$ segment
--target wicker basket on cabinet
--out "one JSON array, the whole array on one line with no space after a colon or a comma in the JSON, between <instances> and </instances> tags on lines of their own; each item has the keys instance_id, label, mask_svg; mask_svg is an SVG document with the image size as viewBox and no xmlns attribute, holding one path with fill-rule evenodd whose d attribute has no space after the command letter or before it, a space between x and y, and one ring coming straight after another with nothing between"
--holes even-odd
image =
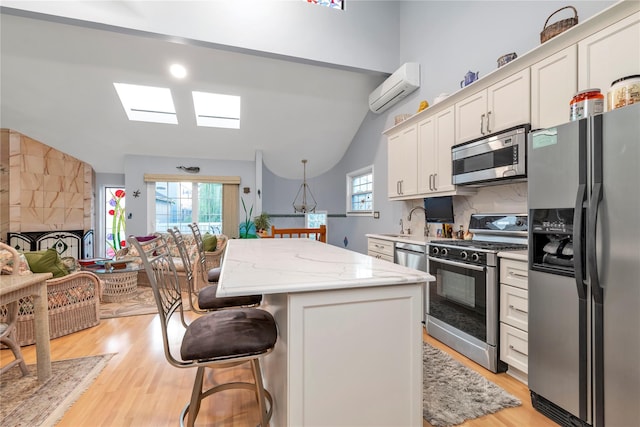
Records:
<instances>
[{"instance_id":1,"label":"wicker basket on cabinet","mask_svg":"<svg viewBox=\"0 0 640 427\"><path fill-rule=\"evenodd\" d=\"M572 27L578 24L578 17L577 10L572 6L566 6L557 10L550 15L545 22L543 30L540 34L541 43L543 43L567 30ZM561 20L552 24L548 26L547 25L552 16L565 9L572 9L574 13L573 17Z\"/></svg>"}]
</instances>

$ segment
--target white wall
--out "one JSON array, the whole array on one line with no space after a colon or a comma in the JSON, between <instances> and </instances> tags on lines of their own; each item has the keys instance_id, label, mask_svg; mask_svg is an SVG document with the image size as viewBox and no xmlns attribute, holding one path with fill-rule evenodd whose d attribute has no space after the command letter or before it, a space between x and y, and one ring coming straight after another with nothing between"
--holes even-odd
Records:
<instances>
[{"instance_id":1,"label":"white wall","mask_svg":"<svg viewBox=\"0 0 640 427\"><path fill-rule=\"evenodd\" d=\"M390 73L398 67L399 22L398 5L393 2L347 0L345 10L341 11L313 5L300 0L178 1L46 1L3 0L2 6L141 31L180 37L233 48L260 52L266 54L275 55Z\"/></svg>"}]
</instances>

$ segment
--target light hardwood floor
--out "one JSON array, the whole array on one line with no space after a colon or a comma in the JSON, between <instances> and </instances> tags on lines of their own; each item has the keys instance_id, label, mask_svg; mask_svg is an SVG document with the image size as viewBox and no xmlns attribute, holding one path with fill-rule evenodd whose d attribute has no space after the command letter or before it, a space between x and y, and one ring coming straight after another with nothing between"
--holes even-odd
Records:
<instances>
[{"instance_id":1,"label":"light hardwood floor","mask_svg":"<svg viewBox=\"0 0 640 427\"><path fill-rule=\"evenodd\" d=\"M177 426L179 414L189 397L196 369L181 369L173 367L166 362L161 341L161 331L155 314L104 320L96 327L51 341L52 360L57 360L109 353L115 354L106 367L92 385L65 414L58 427L140 426ZM468 427L496 427L557 426L531 407L527 386L504 374L493 374L463 356L459 355L425 334L425 340L453 355L457 360L482 374L521 400L523 406L502 410L497 413L466 422L461 426ZM205 400L197 420L197 426L234 427L254 426L258 423L254 413L254 400L251 392L238 390L221 393ZM225 381L251 378L249 368L237 368L218 372L207 381ZM35 346L26 346L22 350L29 365L35 363ZM7 349L0 352L0 367L7 363L12 357ZM431 427L426 421L423 427Z\"/></svg>"}]
</instances>

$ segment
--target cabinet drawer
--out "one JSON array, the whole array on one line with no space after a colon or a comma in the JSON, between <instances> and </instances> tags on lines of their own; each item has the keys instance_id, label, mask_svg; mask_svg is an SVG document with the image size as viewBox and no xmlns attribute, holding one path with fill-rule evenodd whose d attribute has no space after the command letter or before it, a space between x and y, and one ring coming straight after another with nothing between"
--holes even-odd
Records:
<instances>
[{"instance_id":1,"label":"cabinet drawer","mask_svg":"<svg viewBox=\"0 0 640 427\"><path fill-rule=\"evenodd\" d=\"M511 285L523 289L528 289L528 265L526 262L502 258L500 260L500 283Z\"/></svg>"},{"instance_id":2,"label":"cabinet drawer","mask_svg":"<svg viewBox=\"0 0 640 427\"><path fill-rule=\"evenodd\" d=\"M380 253L370 251L369 250L368 255L378 259L380 259L394 263L394 256L392 256Z\"/></svg>"},{"instance_id":3,"label":"cabinet drawer","mask_svg":"<svg viewBox=\"0 0 640 427\"><path fill-rule=\"evenodd\" d=\"M528 373L528 334L520 330L502 323L500 325L500 359L509 365L525 373Z\"/></svg>"},{"instance_id":4,"label":"cabinet drawer","mask_svg":"<svg viewBox=\"0 0 640 427\"><path fill-rule=\"evenodd\" d=\"M502 284L500 286L500 321L508 324L524 331L528 331L528 291L508 285Z\"/></svg>"},{"instance_id":5,"label":"cabinet drawer","mask_svg":"<svg viewBox=\"0 0 640 427\"><path fill-rule=\"evenodd\" d=\"M369 253L373 252L381 254L390 256L392 261L393 261L395 246L394 242L386 240L381 239L369 238L368 241L368 251Z\"/></svg>"}]
</instances>

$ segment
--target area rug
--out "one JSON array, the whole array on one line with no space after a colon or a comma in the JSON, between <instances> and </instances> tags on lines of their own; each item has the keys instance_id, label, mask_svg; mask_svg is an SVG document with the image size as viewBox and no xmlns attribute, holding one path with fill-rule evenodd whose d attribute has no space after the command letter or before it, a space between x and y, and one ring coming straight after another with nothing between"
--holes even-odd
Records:
<instances>
[{"instance_id":1,"label":"area rug","mask_svg":"<svg viewBox=\"0 0 640 427\"><path fill-rule=\"evenodd\" d=\"M460 424L466 420L477 418L507 408L521 405L520 401L502 389L479 374L463 365L444 352L424 342L423 357L424 382L423 389L423 418L434 427L446 427Z\"/></svg>"},{"instance_id":2,"label":"area rug","mask_svg":"<svg viewBox=\"0 0 640 427\"><path fill-rule=\"evenodd\" d=\"M3 374L0 378L0 425L4 427L21 427L54 426L71 406L93 382L114 354L100 355L52 362L52 376L43 383L37 381L36 365L27 365L31 375L22 378L20 368L13 368Z\"/></svg>"},{"instance_id":3,"label":"area rug","mask_svg":"<svg viewBox=\"0 0 640 427\"><path fill-rule=\"evenodd\" d=\"M104 319L157 313L157 307L151 287L139 286L136 290L136 294L125 301L109 303L101 302L100 307L100 318ZM188 293L183 292L183 308L188 311L190 307L188 299Z\"/></svg>"}]
</instances>

